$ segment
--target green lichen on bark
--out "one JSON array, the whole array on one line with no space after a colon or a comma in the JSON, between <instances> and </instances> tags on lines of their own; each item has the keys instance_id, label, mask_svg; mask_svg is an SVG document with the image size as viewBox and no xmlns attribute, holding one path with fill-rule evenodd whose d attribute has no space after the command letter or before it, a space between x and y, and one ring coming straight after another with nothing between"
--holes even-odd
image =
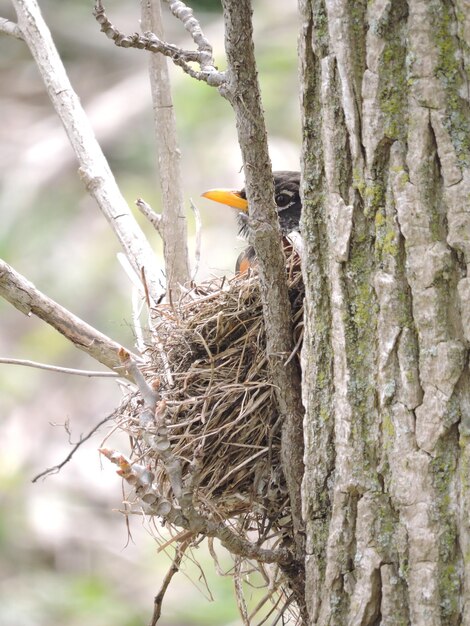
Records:
<instances>
[{"instance_id":1,"label":"green lichen on bark","mask_svg":"<svg viewBox=\"0 0 470 626\"><path fill-rule=\"evenodd\" d=\"M396 512L391 508L389 496L378 492L376 499L376 510L374 535L376 536L376 543L380 553L381 559L385 562L397 561L396 546L396 540L395 536L398 523L398 518Z\"/></svg>"},{"instance_id":2,"label":"green lichen on bark","mask_svg":"<svg viewBox=\"0 0 470 626\"><path fill-rule=\"evenodd\" d=\"M385 261L387 256L396 257L399 252L399 248L397 228L396 224L392 215L386 211L385 207L380 207L375 214L375 254L377 262L381 264Z\"/></svg>"},{"instance_id":3,"label":"green lichen on bark","mask_svg":"<svg viewBox=\"0 0 470 626\"><path fill-rule=\"evenodd\" d=\"M304 242L306 257L310 260L304 267L304 280L306 289L305 312L305 333L303 353L304 359L303 368L305 375L303 386L304 401L306 408L305 425L306 461L304 486L304 503L309 541L307 548L313 559L306 564L307 584L310 575L315 578L324 576L328 532L331 509L327 481L333 466L332 432L334 423L332 368L333 358L330 333L331 321L327 274L328 270L325 196L323 192L324 178L321 123L320 60L326 53L328 32L324 2L314 2L312 15L308 16L301 46L303 66L308 69L304 76L302 99L305 115L303 136L304 156L304 174L302 228L305 235Z\"/></svg>"},{"instance_id":4,"label":"green lichen on bark","mask_svg":"<svg viewBox=\"0 0 470 626\"><path fill-rule=\"evenodd\" d=\"M359 94L361 90L361 85L364 72L366 65L366 46L365 46L367 27L366 13L367 9L367 0L356 0L347 4L350 12L350 25L351 47L354 52L352 60L354 71L354 80L356 91Z\"/></svg>"},{"instance_id":5,"label":"green lichen on bark","mask_svg":"<svg viewBox=\"0 0 470 626\"><path fill-rule=\"evenodd\" d=\"M384 117L384 134L390 139L405 139L407 128L407 99L408 85L406 65L406 31L407 3L402 1L390 3L390 9L382 23L375 27L384 40L384 46L379 63L379 105Z\"/></svg>"},{"instance_id":6,"label":"green lichen on bark","mask_svg":"<svg viewBox=\"0 0 470 626\"><path fill-rule=\"evenodd\" d=\"M429 221L429 232L431 236L431 241L436 242L445 240L447 236L446 216L444 211L443 198L443 182L440 169L440 163L438 158L436 140L431 126L428 127L428 158L423 158L417 169L418 177L422 195Z\"/></svg>"},{"instance_id":7,"label":"green lichen on bark","mask_svg":"<svg viewBox=\"0 0 470 626\"><path fill-rule=\"evenodd\" d=\"M461 584L461 563L462 557L458 544L458 532L456 516L456 511L451 507L454 502L453 492L457 463L456 453L457 449L457 430L453 429L438 444L435 455L431 463L431 475L436 497L432 514L440 529L439 538L439 558L438 562L439 572L439 587L441 618L444 624L459 624Z\"/></svg>"},{"instance_id":8,"label":"green lichen on bark","mask_svg":"<svg viewBox=\"0 0 470 626\"><path fill-rule=\"evenodd\" d=\"M384 198L385 192L384 187L379 180L367 182L363 190L364 210L366 217L372 215L382 207L384 203Z\"/></svg>"},{"instance_id":9,"label":"green lichen on bark","mask_svg":"<svg viewBox=\"0 0 470 626\"><path fill-rule=\"evenodd\" d=\"M395 429L389 411L382 411L382 438L384 450L387 451L393 447L393 443L395 438Z\"/></svg>"},{"instance_id":10,"label":"green lichen on bark","mask_svg":"<svg viewBox=\"0 0 470 626\"><path fill-rule=\"evenodd\" d=\"M436 70L436 76L440 81L444 88L446 96L446 115L444 124L450 136L459 162L461 167L468 167L470 163L470 105L461 95L464 82L468 82L468 77L465 73L462 60L462 46L466 43L457 37L458 26L457 22L458 18L451 4L444 2L433 2L430 8L435 41L439 54Z\"/></svg>"},{"instance_id":11,"label":"green lichen on bark","mask_svg":"<svg viewBox=\"0 0 470 626\"><path fill-rule=\"evenodd\" d=\"M376 483L376 448L378 444L373 426L376 415L376 383L375 374L377 318L378 305L373 287L374 265L374 232L373 222L365 217L363 211L358 207L355 212L354 221L355 226L350 245L350 258L345 277L345 288L349 305L345 317L346 339L346 353L350 377L348 381L348 398L353 410L352 436L354 449L358 455L357 473L360 482Z\"/></svg>"},{"instance_id":12,"label":"green lichen on bark","mask_svg":"<svg viewBox=\"0 0 470 626\"><path fill-rule=\"evenodd\" d=\"M327 56L329 49L329 44L328 21L324 0L319 0L312 3L312 24L313 44L317 53L320 58Z\"/></svg>"}]
</instances>

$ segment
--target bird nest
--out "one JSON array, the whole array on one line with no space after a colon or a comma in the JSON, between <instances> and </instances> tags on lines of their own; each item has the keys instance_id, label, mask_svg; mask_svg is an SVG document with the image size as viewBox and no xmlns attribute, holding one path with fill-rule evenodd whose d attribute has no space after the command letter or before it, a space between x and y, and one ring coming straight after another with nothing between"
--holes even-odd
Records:
<instances>
[{"instance_id":1,"label":"bird nest","mask_svg":"<svg viewBox=\"0 0 470 626\"><path fill-rule=\"evenodd\" d=\"M149 515L161 517L175 532L175 539L205 535L219 537L229 527L232 539L239 538L241 543L225 541L226 546L243 555L243 545L284 549L292 544L292 524L288 496L281 466L281 426L266 353L264 324L258 276L253 274L209 281L194 287L182 296L177 305L159 305L152 310L151 345L146 349L145 364L137 366L142 378L138 393L127 399L119 411L119 424L130 435L133 446L130 459L105 449L104 454L121 467L119 473L133 486L135 495L129 502ZM303 285L297 256L288 260L288 286L293 315L295 350L289 358L297 358L302 335ZM249 550L245 556L256 559L256 555Z\"/></svg>"}]
</instances>

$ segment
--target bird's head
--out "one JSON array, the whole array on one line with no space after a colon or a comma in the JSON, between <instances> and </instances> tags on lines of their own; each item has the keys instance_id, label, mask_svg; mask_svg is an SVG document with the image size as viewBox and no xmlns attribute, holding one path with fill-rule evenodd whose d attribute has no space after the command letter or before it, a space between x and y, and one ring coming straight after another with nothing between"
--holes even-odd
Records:
<instances>
[{"instance_id":1,"label":"bird's head","mask_svg":"<svg viewBox=\"0 0 470 626\"><path fill-rule=\"evenodd\" d=\"M300 173L293 171L278 171L273 173L274 181L276 206L281 230L283 234L299 230L299 223L301 212L300 185ZM249 208L244 187L242 190L220 189L207 190L202 196L217 202L233 207L239 211L239 223L241 235L248 235L248 212Z\"/></svg>"}]
</instances>

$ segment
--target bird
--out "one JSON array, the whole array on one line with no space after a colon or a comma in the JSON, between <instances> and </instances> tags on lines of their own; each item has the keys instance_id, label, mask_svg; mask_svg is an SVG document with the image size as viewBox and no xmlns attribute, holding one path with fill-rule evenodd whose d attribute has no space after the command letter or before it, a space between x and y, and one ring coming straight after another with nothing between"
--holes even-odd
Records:
<instances>
[{"instance_id":1,"label":"bird","mask_svg":"<svg viewBox=\"0 0 470 626\"><path fill-rule=\"evenodd\" d=\"M283 244L286 250L292 250L292 246L287 238L288 233L299 232L299 224L302 207L300 192L300 171L274 171L273 175L274 181L274 193L280 228L283 238ZM239 235L248 239L249 231L248 212L249 208L245 188L238 190L218 188L205 191L202 196L219 203L238 209L238 215ZM256 266L256 254L253 246L248 246L238 257L235 270L237 274L242 274Z\"/></svg>"}]
</instances>

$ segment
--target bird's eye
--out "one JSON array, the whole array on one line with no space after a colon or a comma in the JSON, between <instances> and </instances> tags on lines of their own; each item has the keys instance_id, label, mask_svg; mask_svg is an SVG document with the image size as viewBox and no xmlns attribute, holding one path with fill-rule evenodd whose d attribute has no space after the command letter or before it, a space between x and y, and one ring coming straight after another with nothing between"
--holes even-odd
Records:
<instances>
[{"instance_id":1,"label":"bird's eye","mask_svg":"<svg viewBox=\"0 0 470 626\"><path fill-rule=\"evenodd\" d=\"M275 199L277 206L281 208L286 207L289 203L291 199L291 198L288 194L284 193L279 193L281 194L276 195Z\"/></svg>"}]
</instances>

